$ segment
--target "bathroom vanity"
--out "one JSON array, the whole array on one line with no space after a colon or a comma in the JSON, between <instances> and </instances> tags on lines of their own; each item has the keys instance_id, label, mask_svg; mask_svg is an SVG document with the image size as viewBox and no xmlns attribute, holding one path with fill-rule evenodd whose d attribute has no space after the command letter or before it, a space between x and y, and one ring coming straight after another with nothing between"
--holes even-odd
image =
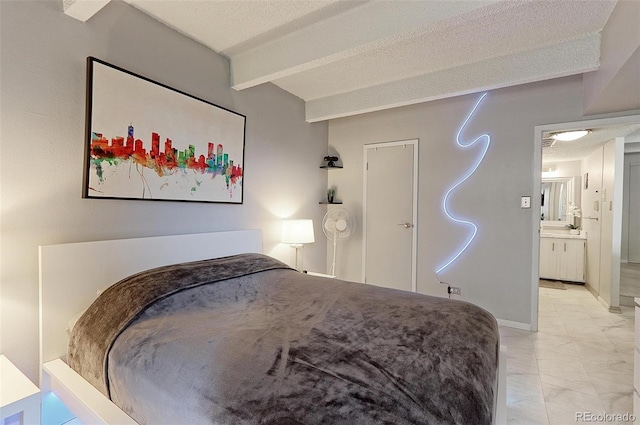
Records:
<instances>
[{"instance_id":1,"label":"bathroom vanity","mask_svg":"<svg viewBox=\"0 0 640 425\"><path fill-rule=\"evenodd\" d=\"M540 278L585 283L585 259L586 235L574 235L562 233L541 233L540 244L540 263L539 272Z\"/></svg>"}]
</instances>

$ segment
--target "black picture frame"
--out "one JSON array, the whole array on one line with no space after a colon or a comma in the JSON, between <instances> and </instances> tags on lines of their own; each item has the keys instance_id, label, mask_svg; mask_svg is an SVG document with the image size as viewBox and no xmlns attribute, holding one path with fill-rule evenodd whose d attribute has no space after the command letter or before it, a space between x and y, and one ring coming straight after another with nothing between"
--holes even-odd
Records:
<instances>
[{"instance_id":1,"label":"black picture frame","mask_svg":"<svg viewBox=\"0 0 640 425\"><path fill-rule=\"evenodd\" d=\"M244 155L246 124L245 116L108 63L93 57L88 57L85 138L85 160L83 198L176 201L243 204Z\"/></svg>"}]
</instances>

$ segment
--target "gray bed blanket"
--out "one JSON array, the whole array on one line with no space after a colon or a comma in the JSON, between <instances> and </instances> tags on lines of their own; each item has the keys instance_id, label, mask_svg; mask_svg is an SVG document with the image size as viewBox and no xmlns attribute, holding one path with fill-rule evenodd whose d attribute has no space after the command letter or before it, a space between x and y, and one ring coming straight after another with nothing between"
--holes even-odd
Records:
<instances>
[{"instance_id":1,"label":"gray bed blanket","mask_svg":"<svg viewBox=\"0 0 640 425\"><path fill-rule=\"evenodd\" d=\"M499 345L497 322L488 312L472 304L361 284L304 275L271 258L260 255L250 254L165 267L133 276L111 287L101 295L75 326L70 341L68 363L140 424L467 424L491 424Z\"/></svg>"}]
</instances>

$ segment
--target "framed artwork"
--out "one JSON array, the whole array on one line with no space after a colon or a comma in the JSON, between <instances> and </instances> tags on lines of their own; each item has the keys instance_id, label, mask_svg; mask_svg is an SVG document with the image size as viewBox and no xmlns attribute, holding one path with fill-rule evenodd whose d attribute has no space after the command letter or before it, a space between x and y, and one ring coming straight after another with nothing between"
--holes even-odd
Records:
<instances>
[{"instance_id":1,"label":"framed artwork","mask_svg":"<svg viewBox=\"0 0 640 425\"><path fill-rule=\"evenodd\" d=\"M239 114L102 61L92 57L87 57L87 88L84 186L83 198L92 198L208 202L242 204L243 198L244 151L246 116Z\"/></svg>"}]
</instances>

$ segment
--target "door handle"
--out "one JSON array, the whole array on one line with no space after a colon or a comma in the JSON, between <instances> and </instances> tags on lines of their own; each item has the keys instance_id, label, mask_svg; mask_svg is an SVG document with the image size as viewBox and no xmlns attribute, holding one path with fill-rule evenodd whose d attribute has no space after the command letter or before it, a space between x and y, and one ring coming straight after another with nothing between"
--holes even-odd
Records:
<instances>
[{"instance_id":1,"label":"door handle","mask_svg":"<svg viewBox=\"0 0 640 425\"><path fill-rule=\"evenodd\" d=\"M406 222L404 223L398 223L399 226L403 226L406 229L408 229L414 226L410 223Z\"/></svg>"}]
</instances>

